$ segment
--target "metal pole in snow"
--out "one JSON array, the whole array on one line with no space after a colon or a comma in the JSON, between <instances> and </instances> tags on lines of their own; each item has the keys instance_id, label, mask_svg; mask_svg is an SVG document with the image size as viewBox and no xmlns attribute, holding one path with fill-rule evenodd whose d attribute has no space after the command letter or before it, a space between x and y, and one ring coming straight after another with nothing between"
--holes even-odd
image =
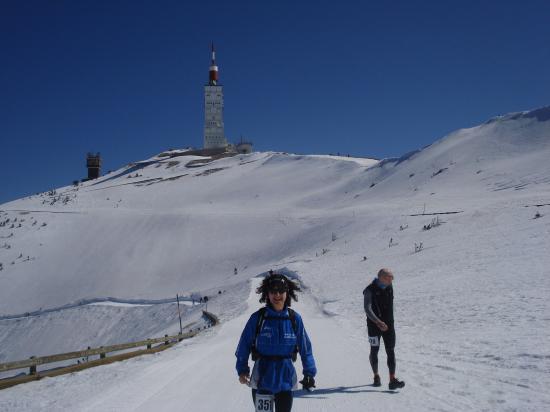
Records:
<instances>
[{"instance_id":1,"label":"metal pole in snow","mask_svg":"<svg viewBox=\"0 0 550 412\"><path fill-rule=\"evenodd\" d=\"M179 300L179 296L177 293L177 302L178 312L180 328L180 334L182 334L182 324L180 308Z\"/></svg>"}]
</instances>

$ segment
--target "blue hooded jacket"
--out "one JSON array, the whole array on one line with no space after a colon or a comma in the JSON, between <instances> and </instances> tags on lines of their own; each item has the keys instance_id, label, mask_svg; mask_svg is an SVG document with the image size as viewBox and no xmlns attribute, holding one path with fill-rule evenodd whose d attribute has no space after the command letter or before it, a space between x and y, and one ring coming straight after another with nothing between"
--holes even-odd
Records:
<instances>
[{"instance_id":1,"label":"blue hooded jacket","mask_svg":"<svg viewBox=\"0 0 550 412\"><path fill-rule=\"evenodd\" d=\"M297 335L294 330L286 308L282 311L278 312L267 306L263 324L256 341L256 350L264 356L288 356L288 358L274 359L259 358L257 366L259 374L258 389L265 390L275 394L284 391L291 391L297 379L295 369L291 357L297 344L302 363L304 375L315 377L317 371L313 356L311 343L303 324L301 316L295 311L295 318L297 329ZM248 360L255 335L259 312L259 310L251 315L243 331L235 354L237 358L236 366L237 374L249 373Z\"/></svg>"}]
</instances>

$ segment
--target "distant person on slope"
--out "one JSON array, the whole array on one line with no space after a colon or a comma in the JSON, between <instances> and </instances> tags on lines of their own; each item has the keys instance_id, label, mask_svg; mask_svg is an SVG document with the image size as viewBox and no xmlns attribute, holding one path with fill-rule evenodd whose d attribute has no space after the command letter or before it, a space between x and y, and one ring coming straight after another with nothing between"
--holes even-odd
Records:
<instances>
[{"instance_id":1,"label":"distant person on slope","mask_svg":"<svg viewBox=\"0 0 550 412\"><path fill-rule=\"evenodd\" d=\"M276 412L287 412L291 411L293 400L292 390L297 387L297 375L293 364L299 352L302 362L304 377L300 382L305 390L312 390L315 386L314 377L317 371L312 351L312 346L303 324L301 316L290 308L292 299L297 301L296 292L300 291L299 285L282 274L275 274L271 270L269 276L265 277L256 292L261 295L260 302L267 305L252 314L243 331L236 352L236 368L240 383L249 385L252 389L252 397L257 410L267 410L257 403L264 399L274 400ZM248 360L250 354L255 362L251 375L248 364Z\"/></svg>"},{"instance_id":2,"label":"distant person on slope","mask_svg":"<svg viewBox=\"0 0 550 412\"><path fill-rule=\"evenodd\" d=\"M387 363L389 370L389 389L392 390L405 387L405 382L398 380L395 375L396 365L394 349L396 341L396 336L394 327L393 304L393 289L392 284L393 278L393 274L388 268L383 268L378 273L378 275L367 288L363 290L364 300L364 308L367 318L368 337L371 348L369 359L374 375L374 379L373 386L377 387L381 386L381 381L378 372L378 354L380 346L380 337L384 342L385 349L387 356Z\"/></svg>"}]
</instances>

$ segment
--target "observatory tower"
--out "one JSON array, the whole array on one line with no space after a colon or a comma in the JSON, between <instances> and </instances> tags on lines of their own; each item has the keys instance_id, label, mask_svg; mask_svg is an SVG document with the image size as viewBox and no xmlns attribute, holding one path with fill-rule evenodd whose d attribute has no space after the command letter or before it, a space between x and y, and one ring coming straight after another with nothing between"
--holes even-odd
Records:
<instances>
[{"instance_id":1,"label":"observatory tower","mask_svg":"<svg viewBox=\"0 0 550 412\"><path fill-rule=\"evenodd\" d=\"M227 148L227 142L224 134L223 111L223 86L219 84L218 77L218 67L215 61L215 52L214 45L212 42L211 49L211 64L209 68L209 79L208 83L204 88L205 117L204 130L204 149L223 148Z\"/></svg>"}]
</instances>

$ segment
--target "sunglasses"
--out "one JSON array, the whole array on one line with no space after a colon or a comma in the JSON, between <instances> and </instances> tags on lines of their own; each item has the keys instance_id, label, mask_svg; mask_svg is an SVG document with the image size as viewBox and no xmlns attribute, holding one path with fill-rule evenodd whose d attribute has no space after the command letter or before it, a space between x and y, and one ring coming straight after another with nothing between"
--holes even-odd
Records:
<instances>
[{"instance_id":1,"label":"sunglasses","mask_svg":"<svg viewBox=\"0 0 550 412\"><path fill-rule=\"evenodd\" d=\"M270 282L269 283L267 288L269 293L284 293L288 291L288 286L284 279L275 279Z\"/></svg>"},{"instance_id":2,"label":"sunglasses","mask_svg":"<svg viewBox=\"0 0 550 412\"><path fill-rule=\"evenodd\" d=\"M279 293L280 294L286 293L289 290L285 287L273 287L275 288L270 288L268 289L268 293L275 294Z\"/></svg>"}]
</instances>

